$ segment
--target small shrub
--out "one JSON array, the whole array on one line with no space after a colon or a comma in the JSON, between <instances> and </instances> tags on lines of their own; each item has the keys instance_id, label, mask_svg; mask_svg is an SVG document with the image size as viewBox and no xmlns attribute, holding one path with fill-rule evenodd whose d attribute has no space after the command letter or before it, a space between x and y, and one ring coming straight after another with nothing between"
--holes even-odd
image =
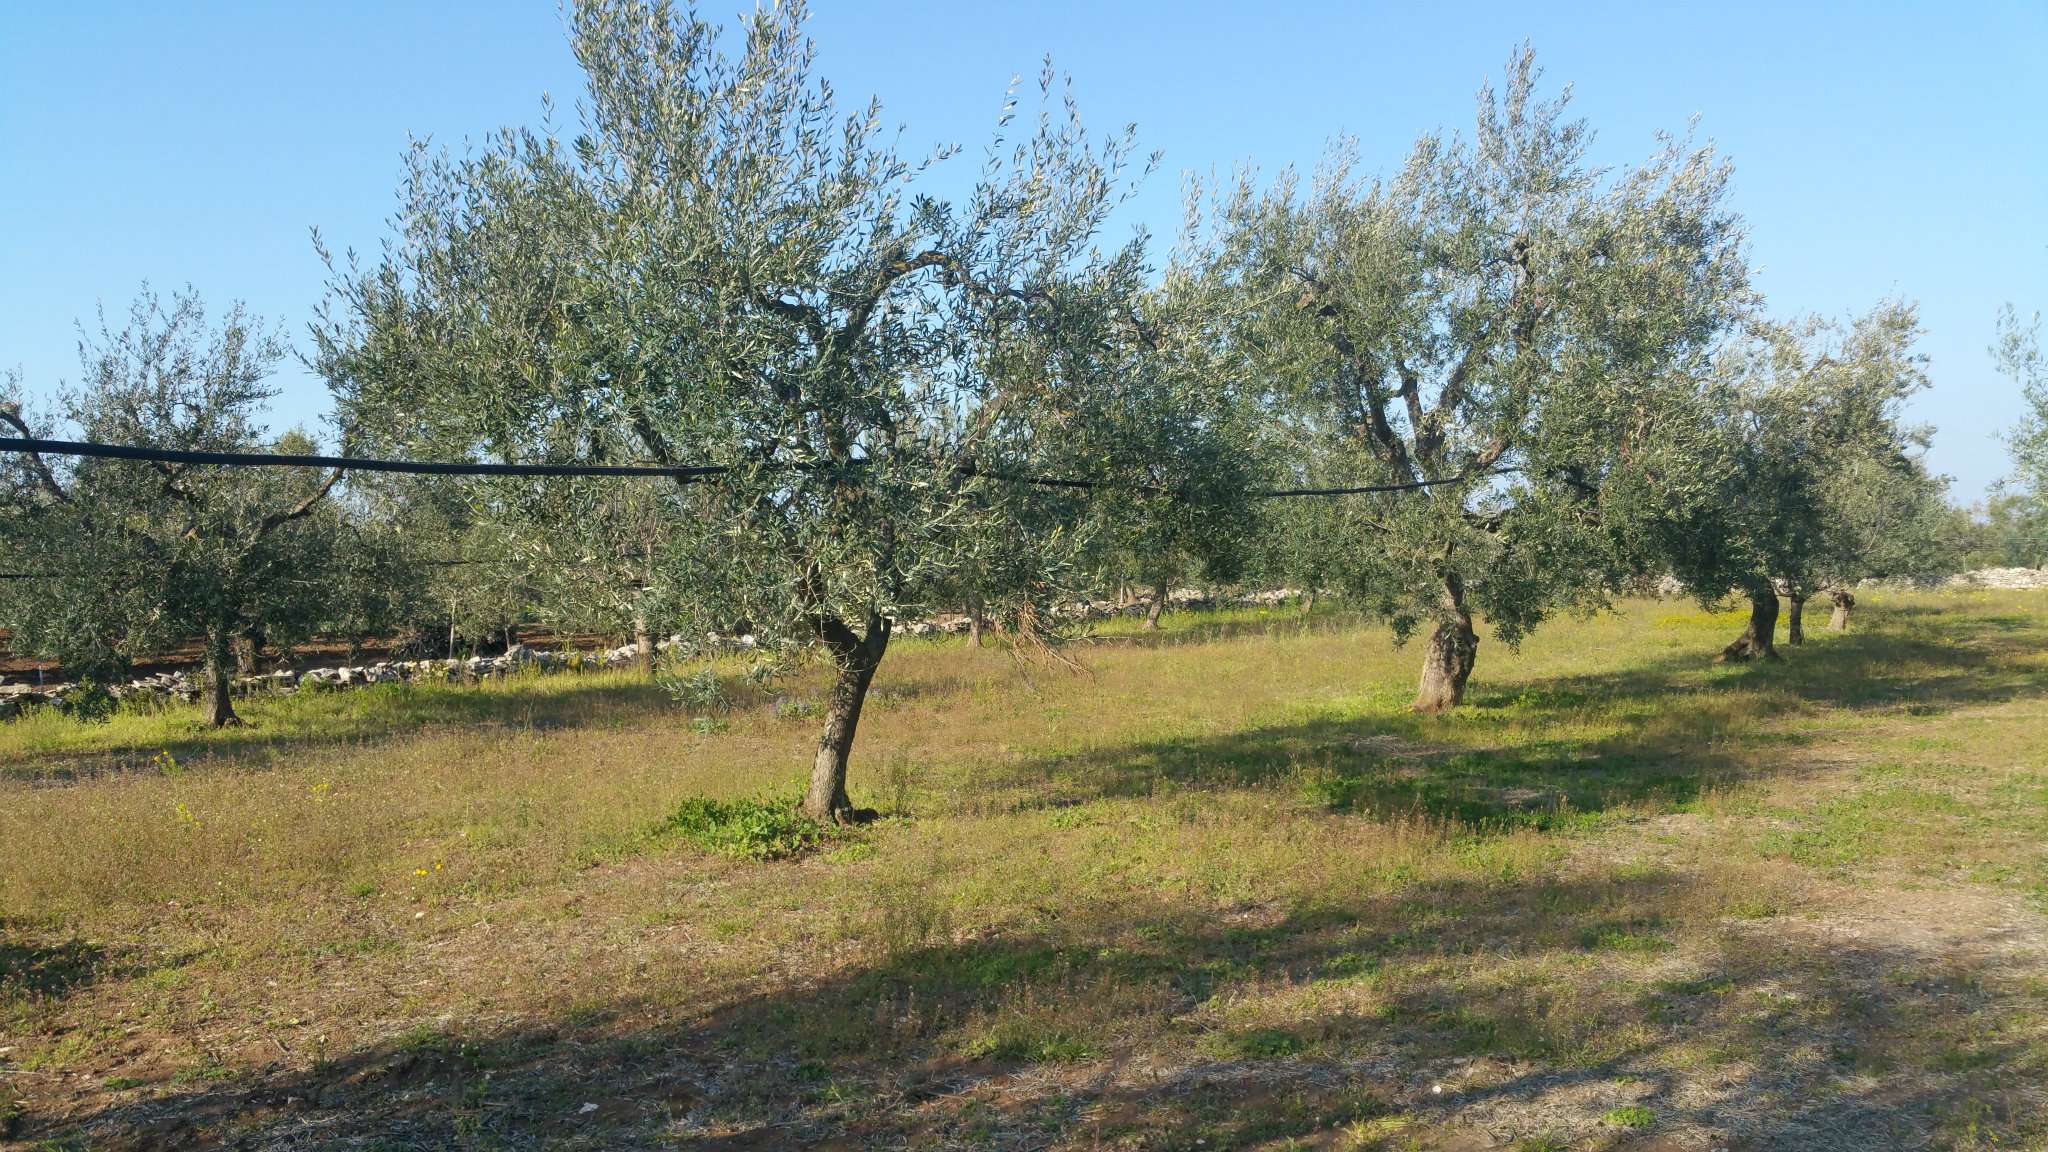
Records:
<instances>
[{"instance_id":1,"label":"small shrub","mask_svg":"<svg viewBox=\"0 0 2048 1152\"><path fill-rule=\"evenodd\" d=\"M73 718L83 723L102 724L110 722L119 709L120 703L104 684L95 679L85 678L63 698L63 708Z\"/></svg>"},{"instance_id":2,"label":"small shrub","mask_svg":"<svg viewBox=\"0 0 2048 1152\"><path fill-rule=\"evenodd\" d=\"M679 837L712 852L736 858L763 861L794 857L819 843L824 837L823 829L801 812L795 799L722 801L694 796L686 800L655 829L655 835Z\"/></svg>"},{"instance_id":3,"label":"small shrub","mask_svg":"<svg viewBox=\"0 0 2048 1152\"><path fill-rule=\"evenodd\" d=\"M656 674L656 683L673 701L687 708L705 710L720 710L728 704L728 698L715 669L705 666L692 672L681 674L665 669Z\"/></svg>"}]
</instances>

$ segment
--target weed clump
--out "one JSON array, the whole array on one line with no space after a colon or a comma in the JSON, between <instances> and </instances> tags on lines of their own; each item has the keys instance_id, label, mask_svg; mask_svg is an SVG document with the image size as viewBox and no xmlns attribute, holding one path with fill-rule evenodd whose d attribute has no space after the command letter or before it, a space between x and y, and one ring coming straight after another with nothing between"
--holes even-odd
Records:
<instances>
[{"instance_id":1,"label":"weed clump","mask_svg":"<svg viewBox=\"0 0 2048 1152\"><path fill-rule=\"evenodd\" d=\"M825 836L824 830L801 812L795 799L755 799L724 801L692 796L681 803L655 830L655 836L681 838L709 851L735 858L764 861L794 857L816 846Z\"/></svg>"}]
</instances>

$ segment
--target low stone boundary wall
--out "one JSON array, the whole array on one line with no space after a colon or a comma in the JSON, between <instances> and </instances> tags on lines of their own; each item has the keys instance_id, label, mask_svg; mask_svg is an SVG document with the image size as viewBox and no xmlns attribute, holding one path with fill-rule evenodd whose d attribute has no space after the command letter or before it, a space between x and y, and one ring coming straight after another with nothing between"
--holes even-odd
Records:
<instances>
[{"instance_id":1,"label":"low stone boundary wall","mask_svg":"<svg viewBox=\"0 0 2048 1152\"><path fill-rule=\"evenodd\" d=\"M323 690L389 683L476 680L531 669L542 671L595 670L630 667L640 660L637 643L605 650L557 652L516 645L501 656L378 662L362 665L279 671L234 679L231 690L239 696L261 693L289 694L307 688ZM191 672L164 672L109 688L116 699L149 698L195 702L202 696L201 676ZM79 686L72 684L33 685L0 683L0 721L15 718L26 707L43 705L62 707ZM1228 605L1271 605L1290 601L1301 594L1289 589L1218 598L1190 588L1169 592L1169 603L1182 608ZM753 635L730 637L713 634L693 642L678 634L656 643L658 653L684 649L687 654L748 651L757 645ZM1104 600L1081 600L1060 608L1060 614L1073 619L1105 619L1127 614L1143 614L1149 606L1149 594L1123 605ZM971 621L965 614L948 614L908 622L899 629L906 635L957 634L968 632Z\"/></svg>"}]
</instances>

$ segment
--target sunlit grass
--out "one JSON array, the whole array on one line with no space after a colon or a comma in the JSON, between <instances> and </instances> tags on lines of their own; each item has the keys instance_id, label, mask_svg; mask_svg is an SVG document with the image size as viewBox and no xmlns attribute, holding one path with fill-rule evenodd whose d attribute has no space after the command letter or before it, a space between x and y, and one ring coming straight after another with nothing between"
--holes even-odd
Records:
<instances>
[{"instance_id":1,"label":"sunlit grass","mask_svg":"<svg viewBox=\"0 0 2048 1152\"><path fill-rule=\"evenodd\" d=\"M15 1064L171 1096L258 1078L290 1050L280 1094L319 1094L321 1059L432 1061L443 1084L497 1070L468 1114L486 1120L601 1091L558 1060L563 1034L622 1076L700 1059L747 1068L750 1088L719 1103L732 1124L790 1122L899 1136L914 1123L895 1101L931 1065L1037 1071L996 1102L946 1104L943 1119L1037 1146L1230 1146L1331 1128L1430 1145L1456 1119L1328 1071L1377 1060L1452 1083L1567 1069L1614 1085L1543 1122L1586 1141L1652 1115L1656 1133L1700 1133L1704 1112L1636 1098L1643 1076L1843 1100L1835 1076L1937 1076L1947 1116L1979 1100L1978 1087L2048 1069L2037 993L2048 973L1942 956L1860 926L1852 946L1826 943L1833 917L1882 915L1949 926L2036 914L2048 885L2048 599L2024 594L1868 595L1849 634L1816 633L1782 665L1735 669L1710 663L1740 617L1647 601L1542 629L1519 651L1484 643L1469 709L1438 719L1406 711L1421 654L1337 609L1172 613L1156 636L1115 620L1071 648L1080 672L934 638L893 646L864 719L850 789L881 823L785 851L779 822L816 741L819 670L694 709L622 672L251 700L249 731L204 732L180 709L90 726L46 715L0 733L0 924L0 1043ZM1124 1063L1269 1067L1286 1091L1149 1096L1084 1123L1045 1096ZM405 1139L460 1144L451 1111L391 1119ZM35 1107L88 1117L107 1100L53 1105L35 1080L24 1088ZM1988 1096L1981 1131L2034 1132ZM606 1112L584 1135L597 1147L638 1122Z\"/></svg>"}]
</instances>

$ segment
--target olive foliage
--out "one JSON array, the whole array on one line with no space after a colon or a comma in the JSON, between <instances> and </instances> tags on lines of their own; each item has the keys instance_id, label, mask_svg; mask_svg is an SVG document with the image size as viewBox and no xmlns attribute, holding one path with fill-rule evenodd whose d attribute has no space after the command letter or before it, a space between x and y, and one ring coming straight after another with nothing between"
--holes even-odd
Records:
<instances>
[{"instance_id":1,"label":"olive foliage","mask_svg":"<svg viewBox=\"0 0 2048 1152\"><path fill-rule=\"evenodd\" d=\"M1379 179L1359 174L1353 145L1338 146L1307 188L1287 174L1264 193L1243 185L1225 211L1243 289L1257 306L1262 327L1246 334L1261 350L1294 428L1341 451L1352 484L1412 484L1411 490L1351 501L1331 545L1341 548L1346 584L1401 632L1429 629L1418 709L1435 712L1458 704L1476 657L1475 611L1511 644L1559 608L1598 605L1628 565L1634 538L1616 512L1697 482L1694 476L1650 469L1665 437L1692 434L1689 392L1719 338L1748 302L1740 221L1726 204L1729 166L1710 149L1672 140L1641 166L1607 172L1586 160L1591 129L1567 115L1569 93L1543 101L1532 53L1512 57L1502 90L1483 89L1473 137L1424 135L1398 173Z\"/></svg>"},{"instance_id":2,"label":"olive foliage","mask_svg":"<svg viewBox=\"0 0 2048 1152\"><path fill-rule=\"evenodd\" d=\"M5 554L8 566L32 578L9 582L0 600L0 618L18 650L58 660L76 674L110 681L137 659L165 652L194 636L204 637L207 720L217 726L236 721L229 692L235 642L255 637L286 644L308 636L331 610L334 585L326 578L346 546L340 519L317 515L341 477L305 469L237 468L113 459L22 456L16 462ZM145 288L119 331L102 318L99 332L81 343L83 380L59 397L59 418L33 426L14 401L3 416L20 433L47 437L61 426L76 438L104 443L201 452L312 452L313 442L301 432L270 438L258 418L275 391L267 381L286 352L280 337L236 307L211 326L197 294L182 292L165 301Z\"/></svg>"},{"instance_id":3,"label":"olive foliage","mask_svg":"<svg viewBox=\"0 0 2048 1152\"><path fill-rule=\"evenodd\" d=\"M876 104L841 113L830 87L815 77L802 4L763 6L727 30L664 3L604 0L575 7L570 32L587 83L577 133L508 129L468 156L415 151L395 237L371 268L339 267L320 358L346 421L367 440L420 457L709 466L723 471L653 499L668 528L649 564L675 610L713 631L742 620L764 637L818 646L838 671L805 807L817 819L850 819L845 770L863 698L898 617L933 609L957 591L959 571L1000 539L1004 562L984 565L985 594L1033 617L1071 567L1077 539L1036 490L998 477L1031 471L1055 452L1037 416L1054 396L1096 386L1109 361L1101 346L1143 251L1137 242L1104 251L1097 241L1132 159L1130 134L1094 140L1046 71L1039 116L1022 124L1010 99L976 179L957 197L928 191L927 173L953 150L909 159L884 132ZM537 484L486 501L536 540L575 530L582 486Z\"/></svg>"}]
</instances>

